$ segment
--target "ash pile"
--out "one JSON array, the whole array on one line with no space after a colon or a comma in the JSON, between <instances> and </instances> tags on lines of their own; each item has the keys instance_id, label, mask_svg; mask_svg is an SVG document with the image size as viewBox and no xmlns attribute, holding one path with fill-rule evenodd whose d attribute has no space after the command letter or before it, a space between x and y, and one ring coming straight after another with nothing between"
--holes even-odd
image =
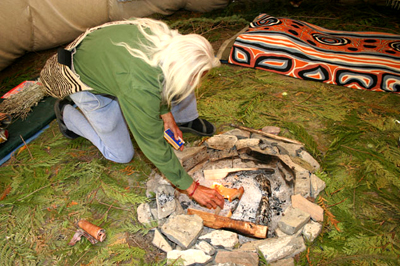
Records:
<instances>
[{"instance_id":1,"label":"ash pile","mask_svg":"<svg viewBox=\"0 0 400 266\"><path fill-rule=\"evenodd\" d=\"M184 265L222 265L227 263L231 265L258 265L259 259L258 254L262 254L271 265L294 265L293 257L306 249L305 241L314 241L321 231L324 214L323 209L314 202L320 192L324 190L326 184L314 174L320 169L318 162L304 149L304 145L297 141L278 136L279 128L266 126L262 131L241 127L210 138L199 146L185 147L184 151L176 151L177 156L183 166L194 179L204 186L216 188L226 198L224 209L216 211L204 208L186 195L177 191L165 178L153 172L147 184L147 194L149 202L141 204L138 209L138 218L141 223L148 224L156 221L158 225L153 231L154 235L153 244L166 253L170 264L178 262Z\"/></svg>"}]
</instances>

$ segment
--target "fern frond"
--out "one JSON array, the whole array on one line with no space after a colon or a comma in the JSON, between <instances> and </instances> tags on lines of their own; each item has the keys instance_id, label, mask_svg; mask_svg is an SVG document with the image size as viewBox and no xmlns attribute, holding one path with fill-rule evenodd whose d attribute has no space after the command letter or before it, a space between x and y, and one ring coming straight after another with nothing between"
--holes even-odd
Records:
<instances>
[{"instance_id":1,"label":"fern frond","mask_svg":"<svg viewBox=\"0 0 400 266\"><path fill-rule=\"evenodd\" d=\"M129 262L130 263L139 265L138 263L142 262L145 255L145 251L142 249L135 247L130 247L126 244L117 244L119 245L114 245L108 248L111 255L110 261L113 263L117 263L117 264L125 262Z\"/></svg>"},{"instance_id":2,"label":"fern frond","mask_svg":"<svg viewBox=\"0 0 400 266\"><path fill-rule=\"evenodd\" d=\"M117 201L122 204L129 203L136 204L145 202L148 199L143 195L138 195L132 192L128 192L123 188L115 184L108 184L102 181L101 186L105 194L111 199Z\"/></svg>"}]
</instances>

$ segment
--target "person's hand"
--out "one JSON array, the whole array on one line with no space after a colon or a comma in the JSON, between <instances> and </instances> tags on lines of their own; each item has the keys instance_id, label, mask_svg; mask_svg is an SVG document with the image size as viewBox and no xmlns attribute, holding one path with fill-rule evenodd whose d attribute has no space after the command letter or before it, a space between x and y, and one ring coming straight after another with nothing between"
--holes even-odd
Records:
<instances>
[{"instance_id":1,"label":"person's hand","mask_svg":"<svg viewBox=\"0 0 400 266\"><path fill-rule=\"evenodd\" d=\"M183 135L182 132L177 125L173 116L171 112L161 115L161 117L164 123L164 130L166 130L169 128L174 134L175 141L176 140L180 139L179 138L183 139ZM184 145L183 144L180 148L181 152L184 148Z\"/></svg>"},{"instance_id":2,"label":"person's hand","mask_svg":"<svg viewBox=\"0 0 400 266\"><path fill-rule=\"evenodd\" d=\"M218 205L222 210L224 206L224 199L223 197L217 190L213 189L200 185L199 184L196 190L195 190L193 195L192 196L193 199L201 205L205 207L211 209L215 209ZM195 182L191 183L193 184L185 191L190 195L192 193L196 186Z\"/></svg>"}]
</instances>

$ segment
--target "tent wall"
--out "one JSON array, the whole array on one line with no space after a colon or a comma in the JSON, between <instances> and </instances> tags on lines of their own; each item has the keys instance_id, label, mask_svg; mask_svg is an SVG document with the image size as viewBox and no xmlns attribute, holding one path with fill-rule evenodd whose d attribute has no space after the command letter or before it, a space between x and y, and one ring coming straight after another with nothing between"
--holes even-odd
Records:
<instances>
[{"instance_id":1,"label":"tent wall","mask_svg":"<svg viewBox=\"0 0 400 266\"><path fill-rule=\"evenodd\" d=\"M66 1L54 0L0 0L0 71L9 65L16 59L27 52L38 51L52 48L70 42L78 36L88 28L110 21L121 20L136 17L145 17L155 13L167 15L171 14L180 9L185 9L190 11L205 12L220 8L224 8L229 2L229 0L83 0L70 0Z\"/></svg>"}]
</instances>

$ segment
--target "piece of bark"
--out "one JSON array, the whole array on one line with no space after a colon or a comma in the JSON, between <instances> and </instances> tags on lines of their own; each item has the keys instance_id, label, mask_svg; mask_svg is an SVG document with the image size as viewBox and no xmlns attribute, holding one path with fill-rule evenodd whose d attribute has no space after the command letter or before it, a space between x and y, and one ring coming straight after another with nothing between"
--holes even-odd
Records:
<instances>
[{"instance_id":1,"label":"piece of bark","mask_svg":"<svg viewBox=\"0 0 400 266\"><path fill-rule=\"evenodd\" d=\"M81 220L78 222L78 226L84 230L86 232L97 240L101 242L103 242L104 241L106 237L105 230L100 227L93 224L85 220Z\"/></svg>"},{"instance_id":2,"label":"piece of bark","mask_svg":"<svg viewBox=\"0 0 400 266\"><path fill-rule=\"evenodd\" d=\"M237 220L222 216L221 216L206 212L189 208L186 212L190 215L197 215L202 218L204 225L210 228L217 229L226 229L234 231L240 233L244 235L253 237L258 238L266 238L267 236L268 227L263 225L258 225L250 222Z\"/></svg>"},{"instance_id":3,"label":"piece of bark","mask_svg":"<svg viewBox=\"0 0 400 266\"><path fill-rule=\"evenodd\" d=\"M96 244L98 241L93 237L83 230L82 229L78 229L75 233L73 237L68 244L68 245L72 246L76 244L79 240L80 241L82 236L86 237L90 243L91 242L92 244Z\"/></svg>"}]
</instances>

